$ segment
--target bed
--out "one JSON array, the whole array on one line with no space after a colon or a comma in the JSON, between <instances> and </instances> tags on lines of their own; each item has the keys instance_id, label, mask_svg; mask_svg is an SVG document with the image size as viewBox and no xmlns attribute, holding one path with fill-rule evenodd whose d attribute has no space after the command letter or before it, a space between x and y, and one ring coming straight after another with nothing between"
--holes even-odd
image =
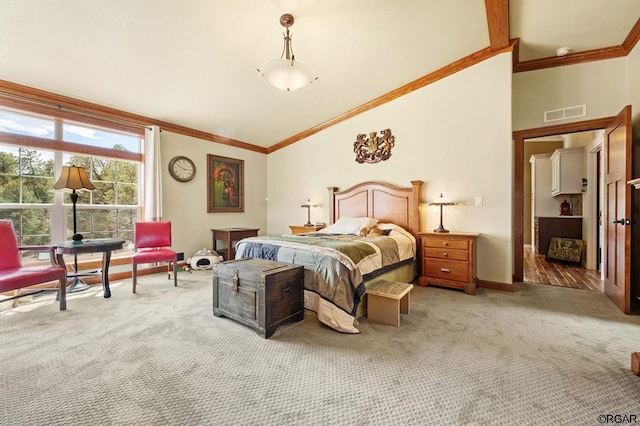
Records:
<instances>
[{"instance_id":1,"label":"bed","mask_svg":"<svg viewBox=\"0 0 640 426\"><path fill-rule=\"evenodd\" d=\"M417 263L420 247L417 243L420 226L419 208L421 196L422 181L411 181L411 187L399 187L392 184L376 181L361 183L342 191L335 187L329 187L329 227L316 232L291 235L250 237L239 241L236 246L236 258L256 257L305 266L304 300L305 309L315 312L321 322L339 331L347 333L359 333L357 318L366 313L366 285L382 280L412 282L417 275ZM367 230L377 231L365 235Z\"/></svg>"}]
</instances>

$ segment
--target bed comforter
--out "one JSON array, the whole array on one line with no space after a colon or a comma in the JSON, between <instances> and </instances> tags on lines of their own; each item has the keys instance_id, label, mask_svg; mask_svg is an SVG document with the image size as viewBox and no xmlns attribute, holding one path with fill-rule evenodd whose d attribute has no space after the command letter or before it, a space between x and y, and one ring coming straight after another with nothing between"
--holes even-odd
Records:
<instances>
[{"instance_id":1,"label":"bed comforter","mask_svg":"<svg viewBox=\"0 0 640 426\"><path fill-rule=\"evenodd\" d=\"M407 256L407 250L400 247L409 236L386 236L364 237L318 233L246 238L236 244L236 258L261 258L304 266L305 307L317 313L320 321L339 331L350 333L358 333L355 320L355 316L358 305L365 290L364 282L366 278L412 262L415 256L415 239L413 243L412 256Z\"/></svg>"}]
</instances>

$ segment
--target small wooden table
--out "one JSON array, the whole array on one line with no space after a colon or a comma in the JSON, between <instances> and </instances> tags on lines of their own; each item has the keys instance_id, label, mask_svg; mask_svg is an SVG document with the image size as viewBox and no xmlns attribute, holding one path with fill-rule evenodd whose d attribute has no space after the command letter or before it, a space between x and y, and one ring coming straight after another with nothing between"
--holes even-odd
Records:
<instances>
[{"instance_id":1,"label":"small wooden table","mask_svg":"<svg viewBox=\"0 0 640 426\"><path fill-rule=\"evenodd\" d=\"M108 271L112 251L122 249L126 240L112 239L106 238L104 239L89 239L78 241L67 241L55 244L56 257L60 265L66 269L63 254L70 254L76 255L86 253L103 253L102 260L102 272L101 270L104 299L111 297L108 278ZM67 274L68 278L87 274L79 274L75 270L73 274Z\"/></svg>"},{"instance_id":2,"label":"small wooden table","mask_svg":"<svg viewBox=\"0 0 640 426\"><path fill-rule=\"evenodd\" d=\"M257 236L259 229L249 228L226 228L222 229L211 229L213 242L213 250L223 255L225 261L235 259L235 248L234 243L244 238ZM226 249L219 249L217 243L218 241L222 241L226 242Z\"/></svg>"},{"instance_id":3,"label":"small wooden table","mask_svg":"<svg viewBox=\"0 0 640 426\"><path fill-rule=\"evenodd\" d=\"M400 326L400 313L410 314L410 292L414 285L400 282L384 281L380 281L371 284L367 287L366 294L368 295L367 318L374 322L389 325Z\"/></svg>"}]
</instances>

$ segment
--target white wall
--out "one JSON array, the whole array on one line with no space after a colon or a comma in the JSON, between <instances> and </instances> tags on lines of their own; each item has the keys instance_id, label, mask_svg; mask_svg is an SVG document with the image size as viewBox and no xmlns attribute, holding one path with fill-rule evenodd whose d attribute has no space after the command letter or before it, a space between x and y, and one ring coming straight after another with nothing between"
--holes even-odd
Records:
<instances>
[{"instance_id":1,"label":"white wall","mask_svg":"<svg viewBox=\"0 0 640 426\"><path fill-rule=\"evenodd\" d=\"M513 74L513 130L519 130L553 125L617 115L628 102L626 83L627 73L626 58L613 59ZM587 117L544 123L543 112L583 104L587 104Z\"/></svg>"},{"instance_id":2,"label":"white wall","mask_svg":"<svg viewBox=\"0 0 640 426\"><path fill-rule=\"evenodd\" d=\"M289 233L288 225L306 223L306 210L299 207L308 197L321 205L312 210L311 222L328 221L328 185L345 189L361 181L379 180L410 187L410 180L424 180L423 202L428 203L441 193L465 205L445 207L444 226L453 231L481 232L478 244L478 279L511 284L513 268L512 213L511 57L511 53L495 57L311 136L304 140L270 154L267 159L268 205L268 233ZM353 146L357 134L382 130L389 127L396 138L391 159L375 164L356 164ZM438 226L437 208L423 205L421 230L432 230ZM483 196L484 207L474 207L474 196Z\"/></svg>"},{"instance_id":3,"label":"white wall","mask_svg":"<svg viewBox=\"0 0 640 426\"><path fill-rule=\"evenodd\" d=\"M634 124L634 130L636 134L635 139L640 138L640 111L640 43L637 43L635 47L627 57L627 86L626 91L628 96L626 104L631 104Z\"/></svg>"},{"instance_id":4,"label":"white wall","mask_svg":"<svg viewBox=\"0 0 640 426\"><path fill-rule=\"evenodd\" d=\"M185 183L176 182L168 173L163 173L163 201L164 219L172 221L173 249L185 253L185 259L193 255L195 251L204 248L212 248L211 228L245 227L260 228L259 234L266 234L267 229L265 197L267 192L266 177L266 155L164 131L161 134L161 142L163 170L167 171L170 159L177 155L187 156L196 163L196 176L192 181ZM245 181L244 186L244 213L207 213L207 153L244 160Z\"/></svg>"},{"instance_id":5,"label":"white wall","mask_svg":"<svg viewBox=\"0 0 640 426\"><path fill-rule=\"evenodd\" d=\"M559 201L551 195L552 185L552 162L549 154L534 154L530 160L532 163L532 174L531 178L532 196L532 217L550 217L557 216L559 212Z\"/></svg>"}]
</instances>

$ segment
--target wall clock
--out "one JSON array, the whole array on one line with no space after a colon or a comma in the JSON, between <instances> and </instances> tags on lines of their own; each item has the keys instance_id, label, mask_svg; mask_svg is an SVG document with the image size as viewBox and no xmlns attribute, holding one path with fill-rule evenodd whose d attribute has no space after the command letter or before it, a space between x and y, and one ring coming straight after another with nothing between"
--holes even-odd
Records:
<instances>
[{"instance_id":1,"label":"wall clock","mask_svg":"<svg viewBox=\"0 0 640 426\"><path fill-rule=\"evenodd\" d=\"M175 156L170 160L169 165L169 172L172 177L176 180L180 182L187 182L193 179L196 172L196 168L194 162L190 159L184 156Z\"/></svg>"}]
</instances>

